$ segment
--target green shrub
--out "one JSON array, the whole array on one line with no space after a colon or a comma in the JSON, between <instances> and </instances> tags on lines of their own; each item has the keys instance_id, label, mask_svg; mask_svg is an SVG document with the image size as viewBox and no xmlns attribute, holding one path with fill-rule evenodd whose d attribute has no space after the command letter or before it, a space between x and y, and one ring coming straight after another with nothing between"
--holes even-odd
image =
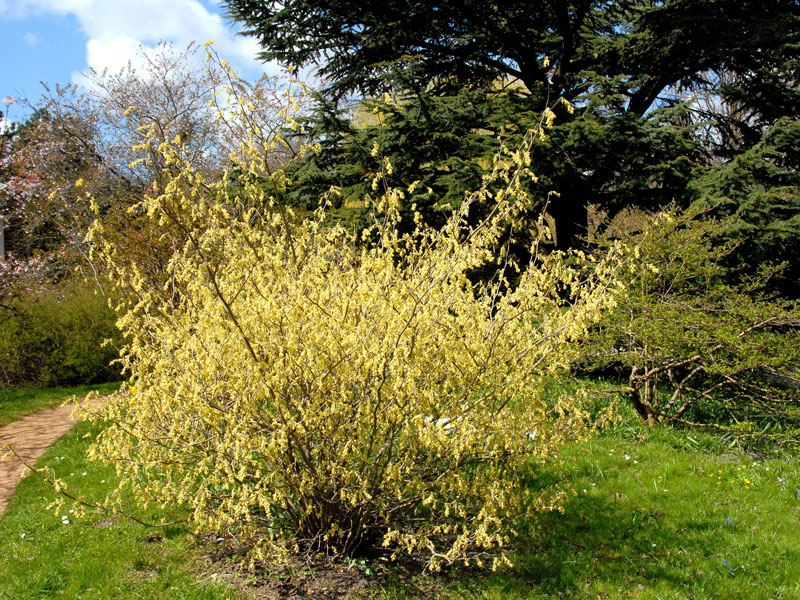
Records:
<instances>
[{"instance_id":1,"label":"green shrub","mask_svg":"<svg viewBox=\"0 0 800 600\"><path fill-rule=\"evenodd\" d=\"M73 283L55 287L44 287L17 297L11 306L0 312L0 385L4 387L28 386L39 387L63 386L84 383L99 383L120 379L120 366L111 363L116 357L120 335L115 325L116 316L103 297L85 285ZM105 339L113 340L110 344L102 345Z\"/></svg>"},{"instance_id":2,"label":"green shrub","mask_svg":"<svg viewBox=\"0 0 800 600\"><path fill-rule=\"evenodd\" d=\"M728 225L691 212L682 214L664 213L653 218L646 230L626 237L635 266L627 273L626 292L618 298L618 307L604 318L586 352L593 364L603 369L618 367L627 374L628 384L624 391L635 410L651 425L664 422L718 428L746 438L766 435L768 428L780 422L792 436L800 400L797 367L800 362L800 309L796 301L788 301L766 293L768 279L775 271L766 271L743 282L731 282L732 274L724 263L733 246L715 243L716 234ZM757 431L741 427L743 422L758 423Z\"/></svg>"}]
</instances>

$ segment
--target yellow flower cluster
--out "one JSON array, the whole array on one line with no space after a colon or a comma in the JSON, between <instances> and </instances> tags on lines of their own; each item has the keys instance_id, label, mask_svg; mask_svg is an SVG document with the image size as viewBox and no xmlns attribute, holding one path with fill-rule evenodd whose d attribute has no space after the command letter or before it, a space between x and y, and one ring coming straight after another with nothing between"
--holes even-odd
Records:
<instances>
[{"instance_id":1,"label":"yellow flower cluster","mask_svg":"<svg viewBox=\"0 0 800 600\"><path fill-rule=\"evenodd\" d=\"M107 259L127 293L119 324L129 340L122 357L132 382L98 417L111 424L92 446L91 457L116 464L121 480L112 502L131 494L142 503L185 506L196 528L232 534L253 547L253 557L280 562L296 552L351 553L367 545L383 546L399 553L427 553L431 568L460 559L496 567L507 561L502 551L514 534L520 516L560 506L560 493L534 491L522 484L527 473L568 441L588 434L588 417L580 398L545 395L543 381L575 357L575 343L613 302L615 261L532 252L537 261L519 266L499 251L503 236L527 200L522 180L528 172L529 148L539 131L530 133L523 148L499 153L484 187L465 201L441 230L429 230L419 221L411 234L398 227L404 193L389 189L375 205L375 225L361 236L326 224L324 210L302 219L266 193L264 182L288 183L264 172L263 145L243 145L230 175L213 184L202 179L169 144L161 149L171 178L141 206L152 221L180 233L161 289L157 289L94 231L95 250ZM489 218L468 226L470 209L491 201ZM497 264L495 276L476 283L470 273ZM488 191L498 181L504 181L502 194Z\"/></svg>"}]
</instances>

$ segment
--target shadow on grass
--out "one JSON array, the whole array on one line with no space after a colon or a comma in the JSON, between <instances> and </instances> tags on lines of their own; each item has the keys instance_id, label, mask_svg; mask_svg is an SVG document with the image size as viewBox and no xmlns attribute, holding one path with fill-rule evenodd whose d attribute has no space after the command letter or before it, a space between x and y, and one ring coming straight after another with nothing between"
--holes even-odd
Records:
<instances>
[{"instance_id":1,"label":"shadow on grass","mask_svg":"<svg viewBox=\"0 0 800 600\"><path fill-rule=\"evenodd\" d=\"M662 512L637 510L615 499L583 496L573 499L564 506L564 513L552 513L541 516L532 544L517 553L518 574L502 576L508 589L522 593L532 585L536 585L541 593L550 594L567 593L591 587L596 580L624 588L658 580L680 587L684 580L681 569L665 566L659 556L679 551L676 537L661 523Z\"/></svg>"},{"instance_id":2,"label":"shadow on grass","mask_svg":"<svg viewBox=\"0 0 800 600\"><path fill-rule=\"evenodd\" d=\"M597 487L592 487L592 481L598 478L594 456L586 455L569 462L571 469L566 486L572 486L575 492L563 506L563 512L541 513L518 540L511 558L516 567L513 571L493 574L471 569L454 569L437 581L419 582L418 586L406 586L401 593L388 593L388 597L431 597L441 594L447 597L516 598L550 598L581 597L602 598L647 597L654 587L680 594L682 598L704 589L710 578L715 580L728 574L714 547L714 540L721 525L708 513L699 514L694 501L685 506L678 497L663 496L661 500L643 484L658 472L652 469L637 481L629 469L603 465L603 474ZM559 467L551 466L537 478L531 487L542 488L556 484ZM700 493L696 502L709 502ZM719 562L719 568L708 566Z\"/></svg>"}]
</instances>

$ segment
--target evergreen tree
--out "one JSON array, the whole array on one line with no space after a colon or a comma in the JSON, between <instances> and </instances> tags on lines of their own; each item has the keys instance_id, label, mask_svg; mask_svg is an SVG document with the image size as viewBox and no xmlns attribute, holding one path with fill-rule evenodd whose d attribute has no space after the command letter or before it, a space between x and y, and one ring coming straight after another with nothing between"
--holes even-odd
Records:
<instances>
[{"instance_id":1,"label":"evergreen tree","mask_svg":"<svg viewBox=\"0 0 800 600\"><path fill-rule=\"evenodd\" d=\"M551 190L560 193L549 205L558 247L580 245L588 230L588 206L597 205L609 214L630 203L652 208L672 201L686 205L694 198L687 188L695 167L726 161L756 145L765 131L786 117L797 118L800 5L797 0L545 0L385 2L373 5L343 0L289 0L280 4L259 0L225 0L231 15L262 43L262 58L306 67L314 65L327 82L325 106L313 125L325 149L298 177L304 196L323 194L329 185L339 186L357 200L369 176L369 136L378 134L372 127L355 127L336 112L346 99L390 91L402 99L383 123L384 152L394 160L406 183L420 178L450 204L462 196L478 176L488 140L503 129L508 136L532 123L550 103L558 115L549 141L535 149L534 171L541 175L540 204ZM576 111L566 111L568 104L552 104L557 97L569 101ZM714 103L739 107L737 112L724 111ZM510 85L513 90L498 94L498 87Z\"/></svg>"}]
</instances>

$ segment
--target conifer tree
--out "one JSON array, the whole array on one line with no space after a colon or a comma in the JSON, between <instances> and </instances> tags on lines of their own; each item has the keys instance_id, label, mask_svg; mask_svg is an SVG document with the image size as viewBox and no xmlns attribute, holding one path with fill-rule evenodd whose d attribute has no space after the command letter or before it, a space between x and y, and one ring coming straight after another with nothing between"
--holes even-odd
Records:
<instances>
[{"instance_id":1,"label":"conifer tree","mask_svg":"<svg viewBox=\"0 0 800 600\"><path fill-rule=\"evenodd\" d=\"M693 198L686 188L694 167L737 153L756 143L765 129L798 107L798 40L800 5L796 0L661 0L554 0L486 2L383 2L375 6L349 1L290 0L279 4L260 0L226 0L230 16L244 24L246 33L255 36L263 46L262 58L317 69L327 82L325 93L329 116L349 98L392 92L401 98L401 106L386 123L394 139L412 141L404 161L394 157L401 174L446 188L445 196L457 200L472 186L487 144L477 138L497 135L504 126L516 123L524 130L526 115L538 114L549 99L562 97L577 109L571 115L561 104L551 141L534 167L543 178L540 200L557 190L549 205L558 247L579 246L587 233L588 205L597 205L610 212L633 203L649 208L676 201L687 205ZM309 184L303 195L323 194L333 184L358 198L370 171L359 156L360 132L349 131L343 120L317 118L313 125L329 147L297 177ZM710 121L743 132L734 148L724 148L696 130ZM738 120L697 102L698 96L736 102L746 109ZM514 83L513 97L498 94L498 87Z\"/></svg>"}]
</instances>

